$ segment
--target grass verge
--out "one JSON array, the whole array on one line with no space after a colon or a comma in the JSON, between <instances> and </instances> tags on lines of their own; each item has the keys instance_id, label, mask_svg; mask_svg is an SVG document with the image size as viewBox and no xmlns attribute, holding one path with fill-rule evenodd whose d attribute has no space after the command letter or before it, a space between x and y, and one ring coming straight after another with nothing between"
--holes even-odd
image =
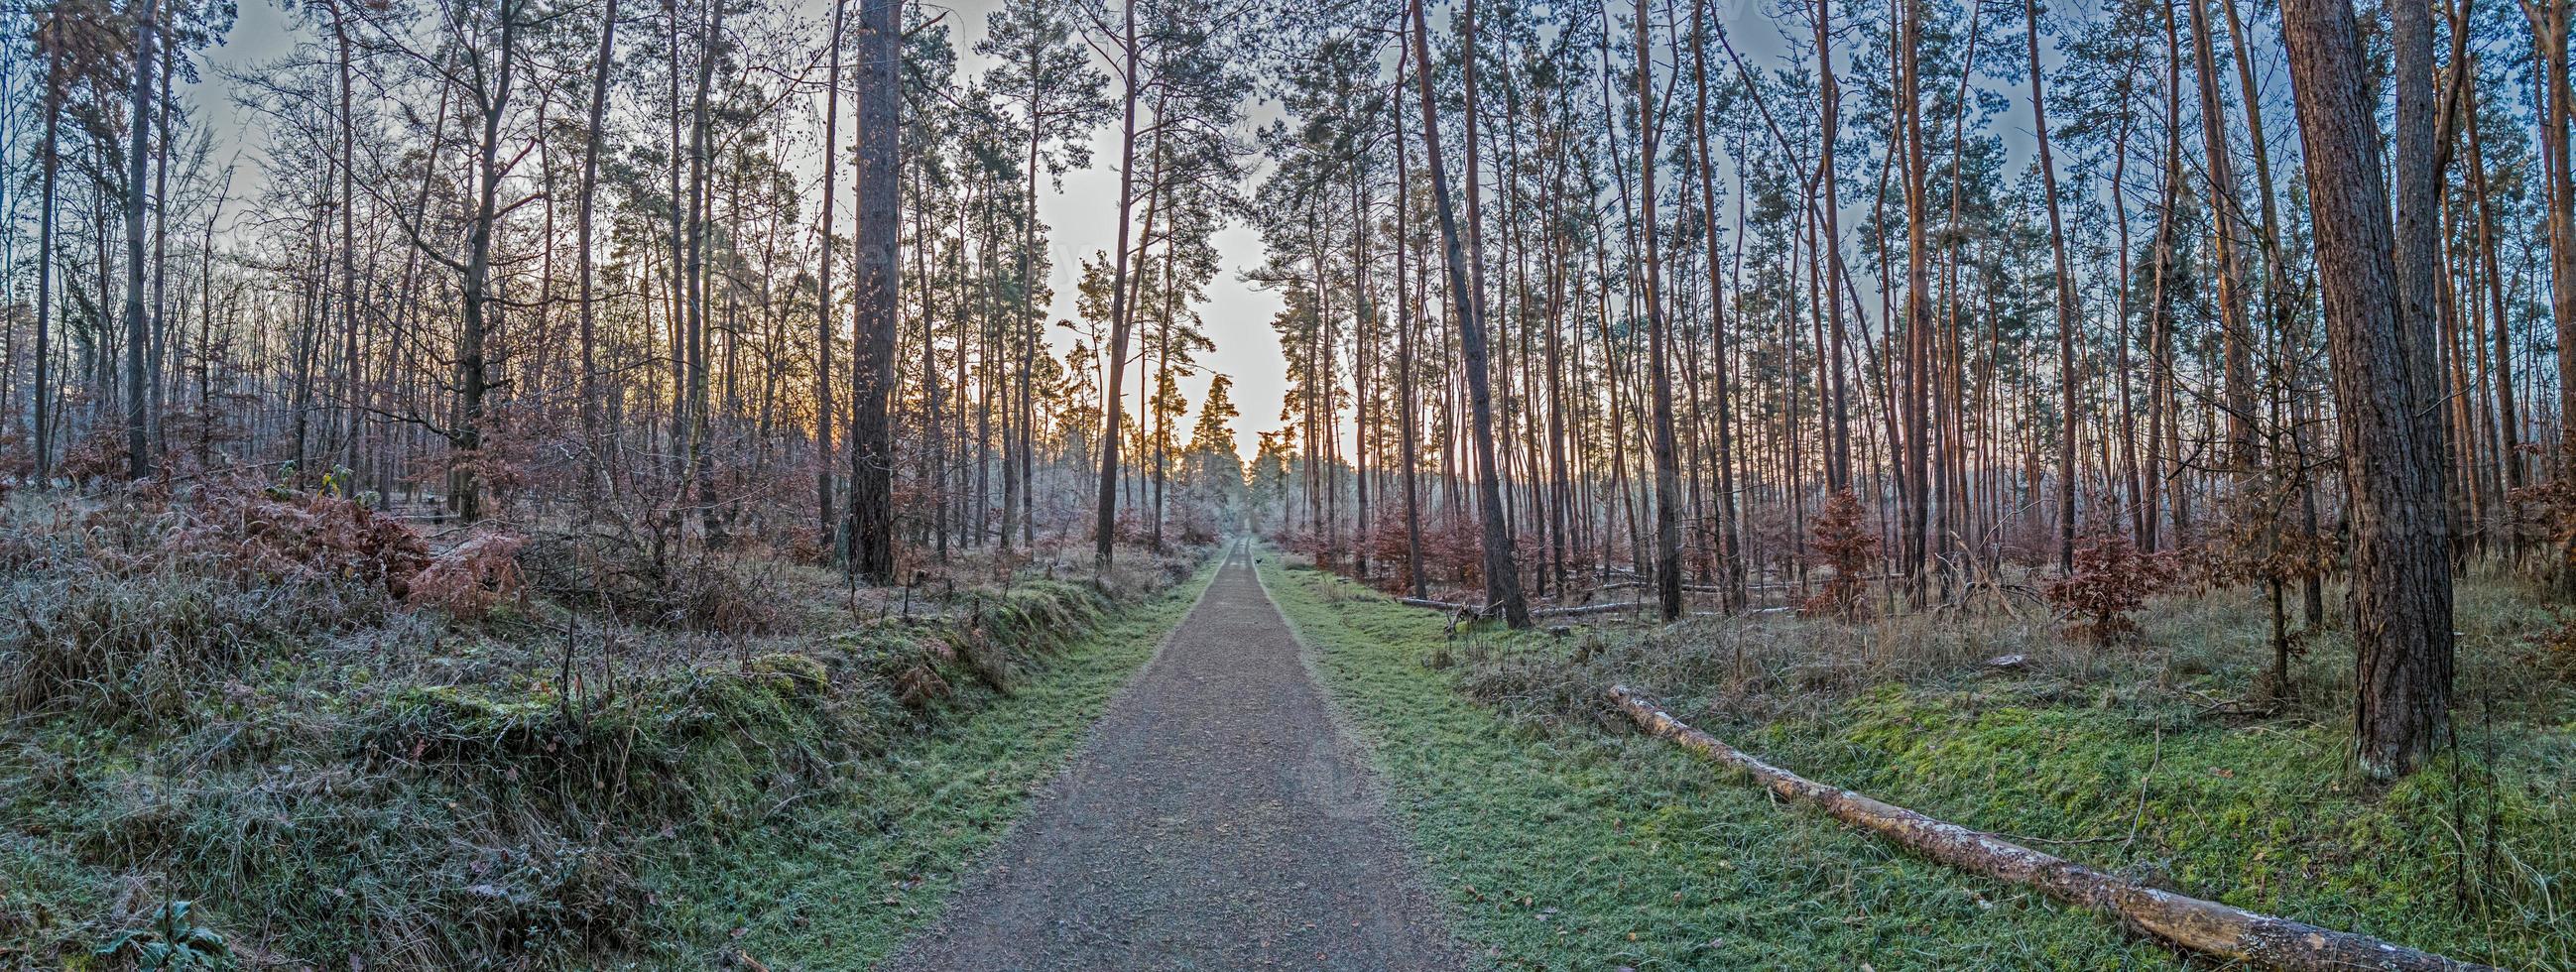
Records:
<instances>
[{"instance_id":1,"label":"grass verge","mask_svg":"<svg viewBox=\"0 0 2576 972\"><path fill-rule=\"evenodd\" d=\"M1694 620L1671 628L1554 635L1449 630L1443 617L1394 605L1354 584L1313 571L1285 570L1274 590L1300 621L1347 705L1368 714L1396 760L1433 759L1405 739L1446 725L1429 714L1463 705L1457 724L1518 748L1593 762L1616 799L1557 808L1493 772L1457 775L1398 761L1389 773L1432 809L1526 802L1580 825L1548 842L1464 842L1450 852L1488 876L1523 861L1585 860L1607 846L1592 819L1605 811L1687 814L1702 831L1681 867L1729 878L1746 866L1747 828L1801 834L1832 825L1810 813L1773 808L1765 795L1659 741L1640 739L1601 696L1613 682L1635 685L1718 737L1800 773L2183 893L2508 968L2576 970L2576 724L2564 720L2576 689L2529 662L2532 632L2552 620L2518 585L2492 578L2463 587L2459 741L2427 769L2392 786L2367 783L2350 770L2348 730L2335 710L2337 663L2323 656L2302 666L2302 703L2254 715L2227 701L2262 662L2257 604L2225 590L2159 604L2140 643L2106 648L2067 643L2041 626L1972 619L1851 624L1780 617ZM2154 946L2120 942L2107 923L2061 910L1946 910L1938 894L1849 903L1928 928L1920 942L1857 941L1833 925L1804 921L1764 931L1766 944L1882 966L1955 967L2172 961ZM1974 948L1984 926L2001 923L2045 957ZM1936 870L1928 878L1978 900L2006 893L1983 879ZM1770 867L1845 867L1803 848L1764 849ZM1637 906L1635 894L1594 894L1576 913L1614 918ZM1428 812L1416 816L1434 850L1445 842L1426 828L1486 825ZM1740 908L1767 909L1780 884L1756 881ZM1890 869L1888 891L1905 892L1914 871ZM1713 966L1755 962L1751 955L1690 960ZM2000 669L1984 660L2009 652L2029 661ZM1893 853L1868 840L1860 866ZM1615 960L1575 951L1578 967ZM1529 939L1499 924L1497 942ZM1379 702L1383 681L1406 689Z\"/></svg>"},{"instance_id":2,"label":"grass verge","mask_svg":"<svg viewBox=\"0 0 2576 972\"><path fill-rule=\"evenodd\" d=\"M1186 583L1130 610L1062 652L1046 668L1019 681L1008 700L995 702L928 735L908 739L853 770L846 783L817 804L713 842L683 842L664 856L647 880L668 909L682 952L719 958L736 951L774 968L865 969L933 921L981 853L1003 834L1031 793L1056 775L1087 739L1090 727L1196 601L1215 569L1206 567Z\"/></svg>"},{"instance_id":3,"label":"grass verge","mask_svg":"<svg viewBox=\"0 0 2576 972\"><path fill-rule=\"evenodd\" d=\"M1391 785L1390 808L1408 825L1450 910L1454 931L1500 969L1915 968L2172 968L2176 959L2154 946L2130 941L2091 916L2052 906L2034 893L1978 881L1913 859L1828 821L1789 811L1656 739L1510 719L1458 692L1460 670L1425 667L1449 642L1442 617L1393 603L1350 582L1314 570L1284 569L1275 554L1263 556L1262 574L1274 599L1307 644L1316 668Z\"/></svg>"}]
</instances>

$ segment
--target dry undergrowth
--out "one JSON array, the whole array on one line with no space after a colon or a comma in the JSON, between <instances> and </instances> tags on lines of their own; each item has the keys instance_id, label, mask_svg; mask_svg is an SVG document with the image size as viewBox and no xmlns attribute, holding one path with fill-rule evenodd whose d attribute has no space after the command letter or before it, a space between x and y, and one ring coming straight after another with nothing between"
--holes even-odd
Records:
<instances>
[{"instance_id":1,"label":"dry undergrowth","mask_svg":"<svg viewBox=\"0 0 2576 972\"><path fill-rule=\"evenodd\" d=\"M397 519L350 500L247 483L199 483L179 490L14 497L0 507L0 822L0 964L77 956L166 900L188 899L248 957L328 967L547 965L659 947L661 914L645 877L675 853L845 785L857 759L978 699L1102 620L1111 607L1186 576L1191 556L1141 557L1099 583L1017 576L998 586L971 557L893 589L851 589L835 573L739 535L724 549L587 522L494 522L459 530Z\"/></svg>"}]
</instances>

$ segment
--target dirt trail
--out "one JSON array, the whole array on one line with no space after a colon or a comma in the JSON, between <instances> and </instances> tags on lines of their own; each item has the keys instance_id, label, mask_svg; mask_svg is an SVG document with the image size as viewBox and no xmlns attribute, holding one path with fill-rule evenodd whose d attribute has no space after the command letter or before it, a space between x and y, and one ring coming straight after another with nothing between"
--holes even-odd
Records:
<instances>
[{"instance_id":1,"label":"dirt trail","mask_svg":"<svg viewBox=\"0 0 2576 972\"><path fill-rule=\"evenodd\" d=\"M1237 546L1204 596L1153 661L1105 715L1084 751L995 850L935 927L883 966L890 970L1209 970L1226 969L1447 970L1464 965L1390 820L1382 818L1378 785L1360 754L1339 731L1300 657L1298 645L1256 578L1248 548Z\"/></svg>"}]
</instances>

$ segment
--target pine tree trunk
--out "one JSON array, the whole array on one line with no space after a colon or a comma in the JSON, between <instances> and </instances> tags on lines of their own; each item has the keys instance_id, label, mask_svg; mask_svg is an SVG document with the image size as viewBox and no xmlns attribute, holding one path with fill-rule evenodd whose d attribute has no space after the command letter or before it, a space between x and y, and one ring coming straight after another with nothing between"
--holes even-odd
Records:
<instances>
[{"instance_id":1,"label":"pine tree trunk","mask_svg":"<svg viewBox=\"0 0 2576 972\"><path fill-rule=\"evenodd\" d=\"M1124 5L1123 71L1123 110L1117 240L1113 258L1111 337L1106 351L1108 374L1103 390L1105 415L1100 474L1097 487L1094 550L1096 568L1106 571L1114 554L1123 397L1121 389L1130 326L1127 287L1134 184L1133 171L1137 125L1139 55L1135 5L1138 0L1128 0Z\"/></svg>"},{"instance_id":2,"label":"pine tree trunk","mask_svg":"<svg viewBox=\"0 0 2576 972\"><path fill-rule=\"evenodd\" d=\"M2079 398L2075 352L2075 331L2081 314L2067 255L2043 89L2044 70L2038 41L2040 10L2037 0L2024 0L2026 53L2037 143L2037 158L2049 224L2053 274L2055 318L2059 341L2061 432L2059 446L2058 518L2060 573L2072 575L2075 540L2078 533L2076 495Z\"/></svg>"},{"instance_id":3,"label":"pine tree trunk","mask_svg":"<svg viewBox=\"0 0 2576 972\"><path fill-rule=\"evenodd\" d=\"M2443 468L2444 440L2430 301L2408 291L2430 283L2432 175L2431 30L2424 0L2392 1L2398 94L2399 231L2390 226L2368 62L2349 0L2290 0L2283 5L2284 28L2315 218L2317 274L2324 301L2353 520L2352 606L2358 653L2356 741L2363 767L2381 776L2408 773L2429 753L2445 718L2454 662Z\"/></svg>"},{"instance_id":4,"label":"pine tree trunk","mask_svg":"<svg viewBox=\"0 0 2576 972\"><path fill-rule=\"evenodd\" d=\"M1499 612L1513 628L1527 628L1532 621L1520 588L1511 534L1506 521L1495 460L1492 403L1484 330L1454 209L1449 199L1438 127L1423 0L1412 0L1413 48L1428 172L1443 239L1451 289L1451 302L1458 319L1462 363L1468 387L1477 492L1481 512L1488 614Z\"/></svg>"},{"instance_id":5,"label":"pine tree trunk","mask_svg":"<svg viewBox=\"0 0 2576 972\"><path fill-rule=\"evenodd\" d=\"M154 69L158 60L154 52L158 0L147 0L138 19L129 149L126 158L127 178L124 227L126 258L124 376L124 433L127 452L127 478L140 481L153 473L147 437L148 411L148 382L144 356L149 338L144 302L145 244L144 214L150 198L146 180L150 153Z\"/></svg>"},{"instance_id":6,"label":"pine tree trunk","mask_svg":"<svg viewBox=\"0 0 2576 972\"><path fill-rule=\"evenodd\" d=\"M895 341L898 324L899 276L900 89L901 41L897 0L860 0L857 70L857 203L854 328L852 379L854 419L851 429L850 566L853 575L879 586L896 582L892 471L897 458L892 423Z\"/></svg>"}]
</instances>

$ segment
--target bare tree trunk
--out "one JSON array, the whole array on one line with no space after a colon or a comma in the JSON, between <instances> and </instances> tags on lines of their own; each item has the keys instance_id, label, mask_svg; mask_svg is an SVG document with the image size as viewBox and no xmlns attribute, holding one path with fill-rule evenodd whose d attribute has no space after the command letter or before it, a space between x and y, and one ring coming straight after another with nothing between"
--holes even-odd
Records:
<instances>
[{"instance_id":1,"label":"bare tree trunk","mask_svg":"<svg viewBox=\"0 0 2576 972\"><path fill-rule=\"evenodd\" d=\"M1916 600L1923 598L1929 539L1926 532L1930 501L1927 380L1932 360L1932 314L1929 302L1928 245L1925 176L1927 161L1919 98L1920 81L1916 64L1920 22L1919 0L1897 0L1902 5L1899 56L1893 61L1900 77L1898 122L1904 137L1904 199L1907 226L1906 289L1907 370L1904 393L1905 429L1904 455L1907 502L1902 540L1902 566Z\"/></svg>"},{"instance_id":2,"label":"bare tree trunk","mask_svg":"<svg viewBox=\"0 0 2576 972\"><path fill-rule=\"evenodd\" d=\"M51 361L52 276L56 219L62 82L60 67L61 54L58 49L48 54L45 79L43 142L41 156L39 233L35 307L33 421L34 470L39 485L50 479L52 450Z\"/></svg>"},{"instance_id":3,"label":"bare tree trunk","mask_svg":"<svg viewBox=\"0 0 2576 972\"><path fill-rule=\"evenodd\" d=\"M1831 0L1817 0L1815 23L1819 80L1820 130L1820 158L1816 169L1823 205L1810 208L1821 218L1822 280L1821 285L1830 343L1818 347L1826 366L1822 375L1829 384L1829 400L1823 404L1828 411L1828 490L1837 492L1849 487L1851 475L1847 390L1843 367L1847 339L1842 307L1842 286L1846 281L1840 250L1838 177L1835 160L1839 121L1839 87L1831 61ZM1705 115L1705 82L1703 76L1701 116ZM1716 290L1715 267L1712 263L1712 300ZM1699 136L1704 143L1706 136L1703 119ZM1710 150L1703 144L1703 160ZM1695 52L1699 42L1694 31Z\"/></svg>"},{"instance_id":4,"label":"bare tree trunk","mask_svg":"<svg viewBox=\"0 0 2576 972\"><path fill-rule=\"evenodd\" d=\"M126 259L124 377L124 434L128 452L127 478L140 481L153 473L147 437L149 390L144 358L149 335L144 303L145 249L144 214L150 199L146 181L150 152L154 71L157 59L154 50L158 0L147 0L138 18L129 149L126 160L128 181L124 217Z\"/></svg>"},{"instance_id":5,"label":"bare tree trunk","mask_svg":"<svg viewBox=\"0 0 2576 972\"><path fill-rule=\"evenodd\" d=\"M583 160L577 218L580 382L580 416L583 440L583 489L586 496L597 497L601 476L600 414L595 326L593 230L599 149L603 140L609 81L613 64L617 0L607 0L602 14L600 43L595 63Z\"/></svg>"},{"instance_id":6,"label":"bare tree trunk","mask_svg":"<svg viewBox=\"0 0 2576 972\"><path fill-rule=\"evenodd\" d=\"M1402 123L1401 93L1404 64L1399 62L1396 97L1389 98L1394 111L1396 178L1394 197L1398 347L1399 440L1407 540L1407 586L1415 598L1428 597L1423 565L1418 471L1421 463L1417 447L1417 408L1415 384L1415 323L1407 257L1412 247L1409 216L1410 182L1408 141L1401 137ZM1399 61L1411 57L1410 49L1400 48Z\"/></svg>"},{"instance_id":7,"label":"bare tree trunk","mask_svg":"<svg viewBox=\"0 0 2576 972\"><path fill-rule=\"evenodd\" d=\"M1139 56L1135 6L1138 0L1127 0L1124 7L1123 70L1123 111L1117 243L1113 258L1111 337L1106 349L1108 376L1103 389L1105 401L1101 467L1096 500L1095 553L1096 567L1105 570L1112 561L1116 529L1116 510L1123 397L1121 389L1130 326L1127 286L1134 178Z\"/></svg>"},{"instance_id":8,"label":"bare tree trunk","mask_svg":"<svg viewBox=\"0 0 2576 972\"><path fill-rule=\"evenodd\" d=\"M2501 446L2496 451L2504 486L2509 493L2525 486L2524 463L2521 454L2521 421L2513 376L2513 348L2500 261L2497 257L2496 232L2477 117L2474 82L2467 93L2471 101L2463 107L2468 189L2474 202L2474 245L2487 291L2487 303L2493 314L2493 386L2496 403L2496 424ZM2518 528L2508 526L2510 549L2518 554L2520 538Z\"/></svg>"},{"instance_id":9,"label":"bare tree trunk","mask_svg":"<svg viewBox=\"0 0 2576 972\"><path fill-rule=\"evenodd\" d=\"M1519 585L1512 538L1505 520L1494 455L1491 394L1484 332L1453 205L1449 200L1439 135L1423 0L1412 0L1413 50L1429 178L1443 236L1453 308L1457 311L1462 357L1469 392L1476 478L1483 525L1484 569L1489 615L1498 608L1511 628L1526 628L1532 622Z\"/></svg>"},{"instance_id":10,"label":"bare tree trunk","mask_svg":"<svg viewBox=\"0 0 2576 972\"><path fill-rule=\"evenodd\" d=\"M2284 27L2315 217L2317 269L2325 306L2353 514L2352 602L2358 654L2356 741L2362 766L2377 775L2401 775L2419 766L2445 722L2454 658L2443 464L2445 445L2429 292L2434 252L2430 19L2424 0L2392 0L2398 112L2399 231L2392 230L2386 203L2368 62L2349 0L2290 0L2283 5Z\"/></svg>"},{"instance_id":11,"label":"bare tree trunk","mask_svg":"<svg viewBox=\"0 0 2576 972\"><path fill-rule=\"evenodd\" d=\"M2576 375L2576 170L2576 158L2571 158L2571 125L2576 125L2576 88L2571 88L2570 33L2571 12L2576 12L2576 0L2523 0L2523 8L2532 29L2537 74L2547 95L2540 126L2552 287L2552 304L2560 375ZM2570 435L2570 416L2576 416L2576 381L2559 381L2560 418L2559 476L2576 469L2576 435ZM2576 589L2576 570L2560 570L2562 591Z\"/></svg>"},{"instance_id":12,"label":"bare tree trunk","mask_svg":"<svg viewBox=\"0 0 2576 972\"><path fill-rule=\"evenodd\" d=\"M2049 223L2059 355L2062 423L2059 447L2059 562L2061 573L2072 575L2077 522L2076 498L2078 418L2079 402L2074 334L2080 315L2066 249L2043 90L2043 69L2038 38L2040 10L2037 0L2024 0L2027 65L2037 141L2037 157Z\"/></svg>"},{"instance_id":13,"label":"bare tree trunk","mask_svg":"<svg viewBox=\"0 0 2576 972\"><path fill-rule=\"evenodd\" d=\"M360 411L358 407L360 370L359 318L356 312L357 299L356 246L354 234L354 147L355 139L352 81L352 52L347 30L345 7L338 1L331 4L332 29L337 50L339 153L338 217L340 234L340 303L344 320L343 377L346 400L342 404L342 464L350 470L354 482L360 461L359 448Z\"/></svg>"},{"instance_id":14,"label":"bare tree trunk","mask_svg":"<svg viewBox=\"0 0 2576 972\"><path fill-rule=\"evenodd\" d=\"M694 493L700 519L713 543L717 524L709 478L711 421L709 412L708 307L711 289L706 278L706 240L711 217L710 102L713 73L721 42L727 0L711 0L707 30L699 47L696 86L691 111L689 209L682 300L686 320L683 339L686 379L681 398L687 402L682 474L687 489Z\"/></svg>"},{"instance_id":15,"label":"bare tree trunk","mask_svg":"<svg viewBox=\"0 0 2576 972\"><path fill-rule=\"evenodd\" d=\"M1723 257L1716 227L1714 152L1707 125L1710 102L1704 30L1691 31L1696 99L1691 120L1698 164L1701 204L1706 225L1704 229L1710 312L1710 352L1717 369L1715 413L1718 525L1718 557L1722 570L1721 605L1729 612L1743 607L1746 599L1741 525L1735 487L1732 402L1734 381L1726 328ZM1829 65L1824 86L1824 130L1832 132L1835 114ZM1828 211L1830 215L1831 145L1828 140L1821 165L1828 188ZM1697 8L1700 23L1715 22L1705 0ZM1826 2L1819 0L1818 15L1820 25L1830 16Z\"/></svg>"},{"instance_id":16,"label":"bare tree trunk","mask_svg":"<svg viewBox=\"0 0 2576 972\"><path fill-rule=\"evenodd\" d=\"M852 384L855 415L851 430L850 569L855 576L880 585L895 582L892 470L896 459L891 406L899 292L900 65L901 47L898 0L861 0L857 78L858 203Z\"/></svg>"},{"instance_id":17,"label":"bare tree trunk","mask_svg":"<svg viewBox=\"0 0 2576 972\"><path fill-rule=\"evenodd\" d=\"M847 0L836 0L833 7L828 54L821 205L818 219L820 242L815 357L816 426L815 457L819 538L827 548L837 548L838 556L847 556L847 540L834 544L836 514L833 475L833 419L835 410L832 380L832 310L835 300L832 288L836 175L838 105Z\"/></svg>"},{"instance_id":18,"label":"bare tree trunk","mask_svg":"<svg viewBox=\"0 0 2576 972\"><path fill-rule=\"evenodd\" d=\"M1656 238L1657 198L1655 182L1656 141L1652 84L1651 30L1646 0L1636 0L1636 90L1639 101L1637 128L1639 169L1641 176L1639 242L1645 257L1644 293L1648 319L1652 413L1652 457L1655 468L1656 585L1659 614L1666 623L1680 619L1683 608L1678 504L1681 500L1673 415L1667 328L1661 297L1661 262Z\"/></svg>"},{"instance_id":19,"label":"bare tree trunk","mask_svg":"<svg viewBox=\"0 0 2576 972\"><path fill-rule=\"evenodd\" d=\"M2186 0L2189 5L2198 91L2218 273L2217 300L2223 338L2223 405L2226 411L2227 441L2221 463L2243 481L2259 462L2252 370L2254 337L2246 304L2242 219L2225 125L2225 112L2217 74L2212 23L2206 8L2212 0ZM2246 98L2259 97L2259 93L2248 91Z\"/></svg>"},{"instance_id":20,"label":"bare tree trunk","mask_svg":"<svg viewBox=\"0 0 2576 972\"><path fill-rule=\"evenodd\" d=\"M450 432L450 451L460 460L451 472L451 506L461 520L471 523L484 518L480 471L483 421L488 384L486 344L491 326L490 305L495 301L488 284L490 259L499 216L498 191L503 172L499 157L502 121L512 93L518 6L507 0L498 6L499 34L494 88L488 93L478 88L473 91L482 120L478 144L476 213L469 227L462 288L464 324L457 361L458 415Z\"/></svg>"}]
</instances>

